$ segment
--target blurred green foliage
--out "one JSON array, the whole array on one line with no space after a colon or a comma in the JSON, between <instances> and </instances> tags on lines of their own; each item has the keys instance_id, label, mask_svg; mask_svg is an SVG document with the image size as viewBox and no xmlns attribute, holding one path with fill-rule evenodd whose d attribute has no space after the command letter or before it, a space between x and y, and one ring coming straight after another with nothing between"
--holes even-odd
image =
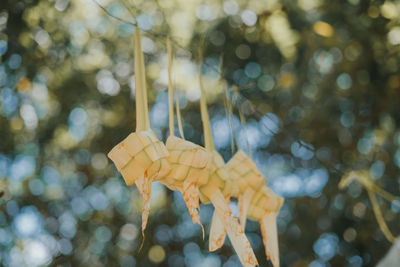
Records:
<instances>
[{"instance_id":1,"label":"blurred green foliage","mask_svg":"<svg viewBox=\"0 0 400 267\"><path fill-rule=\"evenodd\" d=\"M193 225L180 194L170 192L158 183L154 185L151 213L144 246L140 252L140 198L136 188L125 186L121 177L106 155L111 148L131 132L135 126L133 51L131 36L136 24L145 32L142 42L146 57L152 127L163 141L168 133L167 66L165 35L173 39L175 56L174 77L182 111L186 138L202 145L202 129L198 101L200 93L197 78L198 49L204 53L203 69L216 147L227 161L232 155L230 137L232 132L243 150L249 147L255 160L275 192L287 198L278 219L282 266L374 266L390 246L377 225L366 192L359 184L353 183L343 192L336 187L342 175L352 170L367 170L378 185L395 195L399 195L400 141L400 1L342 0L338 1L304 0L237 1L163 0L153 1L119 0L2 0L0 5L0 157L0 262L6 266L78 266L87 264L97 266L238 266L238 261L228 243L219 251L209 254L207 239L202 241L200 227ZM240 126L238 116L234 115L232 128L228 123L224 106L224 87L218 81L220 72L229 87L240 86L240 97L235 103L235 114L241 108L247 120L246 126ZM246 229L261 266L267 266L257 222L249 222ZM399 202L382 202L383 215L394 233L399 233ZM201 205L201 220L208 227L213 209L208 205ZM223 69L219 70L221 53L223 57Z\"/></svg>"}]
</instances>

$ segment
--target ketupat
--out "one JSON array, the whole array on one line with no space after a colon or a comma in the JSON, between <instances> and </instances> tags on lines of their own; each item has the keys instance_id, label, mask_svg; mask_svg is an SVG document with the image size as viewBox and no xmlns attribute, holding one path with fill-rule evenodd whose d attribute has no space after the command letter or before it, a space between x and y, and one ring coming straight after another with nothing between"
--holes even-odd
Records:
<instances>
[{"instance_id":1,"label":"ketupat","mask_svg":"<svg viewBox=\"0 0 400 267\"><path fill-rule=\"evenodd\" d=\"M263 237L263 241L267 257L272 262L275 267L279 267L279 251L276 224L276 217L282 204L284 199L278 196L269 189L265 184L265 179L259 171L255 163L240 149L226 165L230 173L231 181L238 189L232 192L237 192L237 194L233 194L229 197L235 197L239 199L240 219L240 223L244 232L246 220L248 218L259 222ZM210 250L212 251L221 247L225 238L225 231L219 230L224 226L217 218L213 217L210 235Z\"/></svg>"},{"instance_id":2,"label":"ketupat","mask_svg":"<svg viewBox=\"0 0 400 267\"><path fill-rule=\"evenodd\" d=\"M136 132L132 133L109 152L108 157L113 161L117 168L121 173L127 185L136 184L141 195L143 203L142 212L142 234L143 234L147 224L150 206L150 199L152 182L166 176L170 170L170 166L166 158L170 155L163 142L159 141L154 133L150 128L147 103L147 93L144 62L144 56L141 47L140 29L136 28L134 38L134 56L135 78L135 92L136 114Z\"/></svg>"},{"instance_id":3,"label":"ketupat","mask_svg":"<svg viewBox=\"0 0 400 267\"><path fill-rule=\"evenodd\" d=\"M169 63L168 72L169 116L169 128L170 134L166 142L166 146L170 154L167 158L171 166L171 170L166 177L159 181L172 190L178 190L182 193L189 212L194 223L198 223L202 227L204 239L204 229L201 223L199 213L199 200L198 183L208 178L211 165L211 160L209 154L204 148L189 141L185 140L182 127L179 127L180 133L182 138L179 138L174 135L174 119L173 98L172 73L172 62L173 58L169 39L167 39L167 46ZM180 115L178 117L178 124L181 125ZM179 114L178 102L177 104L177 114Z\"/></svg>"},{"instance_id":4,"label":"ketupat","mask_svg":"<svg viewBox=\"0 0 400 267\"><path fill-rule=\"evenodd\" d=\"M225 169L225 165L223 159L216 151L213 144L204 92L202 84L201 75L199 75L200 86L202 91L201 102L201 110L206 148L204 148L186 140L174 136L173 98L172 77L171 78L172 55L169 40L167 44L169 59L169 69L168 73L169 79L169 110L170 116L169 121L170 135L167 141L167 147L170 153L169 160L171 167L171 171L161 182L171 189L181 191L192 218L193 222L201 224L198 212L199 208L199 195L203 203L207 203L212 202L215 208L217 213L227 229L233 245L241 261L244 266L253 266L258 263L248 241L236 220L230 216L230 211L224 200L223 196L219 189L228 188L227 183L229 174ZM179 110L177 105L178 123L180 126ZM181 135L183 138L183 131L181 126L180 129Z\"/></svg>"},{"instance_id":5,"label":"ketupat","mask_svg":"<svg viewBox=\"0 0 400 267\"><path fill-rule=\"evenodd\" d=\"M245 226L248 210L252 196L265 184L265 180L261 173L258 170L255 164L240 148L228 162L226 166L230 174L230 180L235 188L228 197L228 201L232 197L237 198L239 202L240 216L240 221L243 231L245 230ZM219 248L223 245L225 238L225 232L221 221L219 221L217 217L213 216L210 234L210 241L209 248L211 252Z\"/></svg>"},{"instance_id":6,"label":"ketupat","mask_svg":"<svg viewBox=\"0 0 400 267\"><path fill-rule=\"evenodd\" d=\"M237 198L239 203L240 217L240 224L244 232L247 216L249 215L251 219L254 219L259 221L263 236L263 240L266 252L267 258L270 259L275 267L279 266L279 251L276 227L276 216L283 202L283 199L274 194L266 185L266 181L251 158L244 153L240 148L226 165L230 175L230 182L234 189L230 190L230 195L226 196L227 202L232 197ZM224 242L226 234L223 223L214 215L212 221L210 236L209 250L213 251L221 247ZM228 91L226 87L226 106L228 119L232 118L232 105L228 98ZM245 119L239 108L240 117L242 125L245 125ZM235 144L232 132L231 135L232 151L234 150ZM238 89L236 86L235 91L234 99L237 99Z\"/></svg>"},{"instance_id":7,"label":"ketupat","mask_svg":"<svg viewBox=\"0 0 400 267\"><path fill-rule=\"evenodd\" d=\"M241 227L237 219L231 216L231 212L226 202L226 197L232 194L232 192L235 188L229 178L229 173L223 159L216 150L213 143L204 89L201 74L201 70L199 67L199 81L201 92L200 104L204 135L205 147L212 156L212 168L207 181L202 181L199 183L200 199L203 203L207 203L211 202L215 208L215 213L219 220L223 223L233 247L238 255L241 262L244 266L252 266L259 265L250 244Z\"/></svg>"}]
</instances>

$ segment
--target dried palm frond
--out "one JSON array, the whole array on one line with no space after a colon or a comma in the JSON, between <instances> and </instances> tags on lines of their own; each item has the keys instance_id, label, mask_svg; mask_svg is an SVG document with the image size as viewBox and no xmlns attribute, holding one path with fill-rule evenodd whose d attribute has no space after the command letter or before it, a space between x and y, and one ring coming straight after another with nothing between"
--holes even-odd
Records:
<instances>
[{"instance_id":1,"label":"dried palm frond","mask_svg":"<svg viewBox=\"0 0 400 267\"><path fill-rule=\"evenodd\" d=\"M150 206L150 198L152 181L165 177L170 172L170 167L166 158L170 155L163 142L159 141L153 131L151 130L148 116L147 91L145 77L144 57L141 49L140 38L140 30L136 27L134 38L135 83L136 121L136 132L132 133L110 151L108 157L113 161L117 168L121 173L127 185L136 184L143 200L142 217L142 234L146 228Z\"/></svg>"},{"instance_id":2,"label":"dried palm frond","mask_svg":"<svg viewBox=\"0 0 400 267\"><path fill-rule=\"evenodd\" d=\"M387 200L391 202L399 199L392 195L375 184L370 175L369 170L360 170L358 171L352 171L343 176L339 184L339 188L343 189L349 185L353 181L358 181L367 190L370 200L372 204L373 211L377 220L379 226L385 237L389 242L394 243L396 239L391 232L385 221L383 217L382 212L377 200L376 195L377 194Z\"/></svg>"}]
</instances>

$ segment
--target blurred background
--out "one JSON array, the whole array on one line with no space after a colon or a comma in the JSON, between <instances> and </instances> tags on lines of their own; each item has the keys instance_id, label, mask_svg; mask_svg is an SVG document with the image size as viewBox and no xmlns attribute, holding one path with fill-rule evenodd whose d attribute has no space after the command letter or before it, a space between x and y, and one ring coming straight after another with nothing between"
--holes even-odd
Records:
<instances>
[{"instance_id":1,"label":"blurred background","mask_svg":"<svg viewBox=\"0 0 400 267\"><path fill-rule=\"evenodd\" d=\"M135 186L127 187L114 166L106 156L110 149L135 129L134 79L132 34L137 24L143 31L142 46L145 53L151 126L164 142L168 133L167 62L165 36L172 37L175 57L174 80L182 113L186 139L203 145L199 103L200 92L197 77L198 49L204 53L203 72L215 145L226 161L232 156L231 135L243 150L249 149L272 190L287 199L278 216L281 266L374 266L391 247L378 227L365 188L354 182L345 190L337 189L341 176L352 170L366 170L378 185L398 197L400 189L400 1L341 0L337 1L307 0L229 0L225 1L193 0L1 0L0 7L0 261L3 266L241 266L229 243L215 253L208 253L208 238L202 241L201 228L192 223L180 193L172 192L154 182L149 223L143 248L140 252L141 199ZM240 89L230 128L224 104L224 87L218 82L221 73L228 86L238 85ZM249 220L246 230L261 266L272 266L266 261L258 223ZM399 203L379 200L384 218L395 235L400 232ZM201 219L208 233L213 207L201 204ZM237 107L242 110L247 122L241 127ZM219 70L223 53L223 69ZM237 204L230 207L237 213Z\"/></svg>"}]
</instances>

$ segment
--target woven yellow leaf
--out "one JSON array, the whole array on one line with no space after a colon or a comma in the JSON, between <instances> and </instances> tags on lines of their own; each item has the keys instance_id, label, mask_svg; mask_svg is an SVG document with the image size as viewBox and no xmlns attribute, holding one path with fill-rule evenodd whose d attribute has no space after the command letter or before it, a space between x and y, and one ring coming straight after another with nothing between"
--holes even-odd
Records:
<instances>
[{"instance_id":1,"label":"woven yellow leaf","mask_svg":"<svg viewBox=\"0 0 400 267\"><path fill-rule=\"evenodd\" d=\"M210 196L214 194L216 190L223 192L226 186L230 186L231 185L226 183L229 179L229 173L226 168L224 161L222 157L216 150L208 152L211 159L211 165L209 169L209 174L205 177L199 181L200 196L201 202L206 203L211 203ZM227 195L229 189L225 189L224 196Z\"/></svg>"},{"instance_id":2,"label":"woven yellow leaf","mask_svg":"<svg viewBox=\"0 0 400 267\"><path fill-rule=\"evenodd\" d=\"M199 183L208 180L211 164L211 158L209 153L204 148L189 141L170 135L167 140L166 146L171 155L167 158L171 167L171 171L169 173L161 182L172 190L177 190L181 191L190 214L194 223L198 223L202 227L204 236L204 230L200 221L199 210Z\"/></svg>"},{"instance_id":3,"label":"woven yellow leaf","mask_svg":"<svg viewBox=\"0 0 400 267\"><path fill-rule=\"evenodd\" d=\"M211 252L221 248L225 241L226 233L225 227L224 224L217 214L214 212L212 219L210 231L209 244L209 249ZM229 206L230 198L227 198L226 201L228 206ZM243 226L242 229L243 231Z\"/></svg>"},{"instance_id":4,"label":"woven yellow leaf","mask_svg":"<svg viewBox=\"0 0 400 267\"><path fill-rule=\"evenodd\" d=\"M176 101L176 106L177 110L179 130L182 138L174 137L174 117L173 98L174 92L172 82L172 75L173 59L172 50L169 38L166 39L168 59L168 83L169 105L169 131L170 135L167 140L166 146L170 154L168 158L171 168L171 170L167 176L160 181L165 185L172 190L179 190L182 194L190 214L193 222L198 224L202 227L204 239L204 229L200 221L199 208L199 197L198 182L207 178L209 170L208 169L210 161L209 153L202 147L191 142L185 140L184 137L178 101Z\"/></svg>"},{"instance_id":5,"label":"woven yellow leaf","mask_svg":"<svg viewBox=\"0 0 400 267\"><path fill-rule=\"evenodd\" d=\"M170 170L168 162L166 158L170 154L163 143L158 140L153 131L149 129L150 130L132 133L110 151L108 157L113 161L117 168L121 173L127 185L131 185L136 182L137 179L146 172L146 176L151 179L164 177Z\"/></svg>"},{"instance_id":6,"label":"woven yellow leaf","mask_svg":"<svg viewBox=\"0 0 400 267\"><path fill-rule=\"evenodd\" d=\"M136 132L132 133L110 151L108 157L113 161L117 168L121 173L127 185L136 184L143 200L142 217L142 234L146 227L150 207L151 185L153 180L161 179L169 173L170 167L166 158L169 156L169 152L163 143L159 141L154 133L150 128L148 113L146 79L145 75L144 58L141 46L140 31L136 28L134 38L134 52L135 74L135 89L136 117Z\"/></svg>"},{"instance_id":7,"label":"woven yellow leaf","mask_svg":"<svg viewBox=\"0 0 400 267\"><path fill-rule=\"evenodd\" d=\"M282 197L277 196L273 191L266 186L263 187L255 193L251 201L248 214L248 218L254 220L261 220L264 214L272 212L278 212L284 201Z\"/></svg>"},{"instance_id":8,"label":"woven yellow leaf","mask_svg":"<svg viewBox=\"0 0 400 267\"><path fill-rule=\"evenodd\" d=\"M276 221L277 213L275 212L270 213L266 213L263 217L259 222L261 230L265 251L267 257L272 263L274 267L280 267L279 254L279 249L277 229Z\"/></svg>"},{"instance_id":9,"label":"woven yellow leaf","mask_svg":"<svg viewBox=\"0 0 400 267\"><path fill-rule=\"evenodd\" d=\"M210 154L212 159L211 162L210 172L207 180L199 181L200 198L203 203L207 203L211 202L215 208L215 213L219 220L227 231L230 240L241 262L245 266L254 266L258 264L253 251L237 219L232 216L226 201L227 196L231 195L235 188L233 184L230 182L229 173L226 168L224 160L215 149L212 138L211 130L205 95L204 87L202 82L200 65L199 68L199 83L201 91L201 96L200 103L204 134L205 147Z\"/></svg>"},{"instance_id":10,"label":"woven yellow leaf","mask_svg":"<svg viewBox=\"0 0 400 267\"><path fill-rule=\"evenodd\" d=\"M227 170L230 175L229 181L232 188L223 190L228 194L226 198L234 197L238 198L240 211L240 223L244 231L245 227L246 219L251 198L256 191L265 184L265 179L259 171L255 163L240 149L229 161L226 165ZM214 215L211 227L210 236L210 242L209 247L211 251L218 249L224 243L226 232L217 230L222 228L222 222Z\"/></svg>"},{"instance_id":11,"label":"woven yellow leaf","mask_svg":"<svg viewBox=\"0 0 400 267\"><path fill-rule=\"evenodd\" d=\"M132 133L109 152L108 157L113 161L117 168L121 173L127 185L131 185L135 182L143 199L142 230L143 232L146 227L149 209L151 188L151 182L165 177L170 172L170 167L166 158L169 156L169 152L163 143L159 141L153 132L150 130Z\"/></svg>"},{"instance_id":12,"label":"woven yellow leaf","mask_svg":"<svg viewBox=\"0 0 400 267\"><path fill-rule=\"evenodd\" d=\"M279 254L276 224L276 216L283 202L283 198L279 197L275 194L265 185L266 181L251 158L246 155L243 151L239 150L226 165L227 169L230 174L230 180L234 189L229 191L232 194L227 197L235 197L239 199L240 221L243 232L244 230L247 217L253 220L259 221L263 236L263 240L265 247L267 258L270 259L275 267L279 266ZM218 249L224 242L226 232L223 228L223 223L214 215L211 227L210 236L210 251Z\"/></svg>"},{"instance_id":13,"label":"woven yellow leaf","mask_svg":"<svg viewBox=\"0 0 400 267\"><path fill-rule=\"evenodd\" d=\"M256 165L250 157L245 154L242 150L238 150L233 157L229 160L227 164L227 168L230 173L232 181L235 183L239 191L238 193L243 194L249 187L255 191L259 190L267 182L263 176L259 171ZM235 195L234 193L233 197L238 197L239 194Z\"/></svg>"}]
</instances>

